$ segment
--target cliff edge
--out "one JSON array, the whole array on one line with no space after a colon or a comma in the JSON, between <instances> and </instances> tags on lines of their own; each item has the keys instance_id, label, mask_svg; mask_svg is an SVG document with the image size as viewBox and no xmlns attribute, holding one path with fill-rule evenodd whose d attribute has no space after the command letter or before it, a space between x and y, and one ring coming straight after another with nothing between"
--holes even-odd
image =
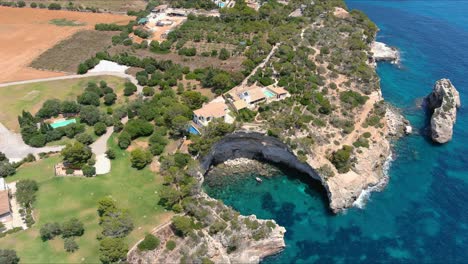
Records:
<instances>
[{"instance_id":1,"label":"cliff edge","mask_svg":"<svg viewBox=\"0 0 468 264\"><path fill-rule=\"evenodd\" d=\"M443 144L451 140L453 133L453 127L456 121L457 109L461 106L459 93L449 79L441 79L436 82L431 93L425 99L427 108L432 112L430 123L431 133L431 137L434 142Z\"/></svg>"},{"instance_id":2,"label":"cliff edge","mask_svg":"<svg viewBox=\"0 0 468 264\"><path fill-rule=\"evenodd\" d=\"M395 48L389 46L384 43L375 41L371 43L371 51L373 55L373 57L376 62L381 61L389 61L393 63L398 64L400 60L400 55L399 51Z\"/></svg>"}]
</instances>

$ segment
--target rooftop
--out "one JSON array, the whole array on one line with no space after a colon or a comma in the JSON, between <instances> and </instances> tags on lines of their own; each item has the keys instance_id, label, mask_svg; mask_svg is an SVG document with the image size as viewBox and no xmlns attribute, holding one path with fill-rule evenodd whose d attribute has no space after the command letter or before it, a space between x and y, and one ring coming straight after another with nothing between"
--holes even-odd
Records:
<instances>
[{"instance_id":1,"label":"rooftop","mask_svg":"<svg viewBox=\"0 0 468 264\"><path fill-rule=\"evenodd\" d=\"M223 102L211 102L207 104L206 104L199 109L195 110L194 109L194 114L198 116L210 117L219 118L225 116L225 110L227 109L227 105Z\"/></svg>"},{"instance_id":2,"label":"rooftop","mask_svg":"<svg viewBox=\"0 0 468 264\"><path fill-rule=\"evenodd\" d=\"M277 94L277 95L281 95L289 93L283 88L281 87L269 87L266 89L268 89Z\"/></svg>"},{"instance_id":3,"label":"rooftop","mask_svg":"<svg viewBox=\"0 0 468 264\"><path fill-rule=\"evenodd\" d=\"M0 191L0 215L2 215L11 212L9 200L8 190L2 190L4 191Z\"/></svg>"},{"instance_id":4,"label":"rooftop","mask_svg":"<svg viewBox=\"0 0 468 264\"><path fill-rule=\"evenodd\" d=\"M248 93L250 98L250 102L253 102L264 99L266 98L264 93L263 92L261 88L255 88L248 91Z\"/></svg>"},{"instance_id":5,"label":"rooftop","mask_svg":"<svg viewBox=\"0 0 468 264\"><path fill-rule=\"evenodd\" d=\"M240 110L246 108L247 108L248 105L247 104L244 100L237 100L233 102L233 105L236 110Z\"/></svg>"}]
</instances>

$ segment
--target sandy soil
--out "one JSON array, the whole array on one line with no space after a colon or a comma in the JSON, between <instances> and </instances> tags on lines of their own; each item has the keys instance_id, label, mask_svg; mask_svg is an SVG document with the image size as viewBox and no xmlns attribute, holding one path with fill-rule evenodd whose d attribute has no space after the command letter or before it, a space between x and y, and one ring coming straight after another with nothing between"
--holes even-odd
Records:
<instances>
[{"instance_id":1,"label":"sandy soil","mask_svg":"<svg viewBox=\"0 0 468 264\"><path fill-rule=\"evenodd\" d=\"M0 7L0 67L2 70L0 77L0 83L7 82L59 76L65 73L50 72L38 70L28 67L31 62L43 52L52 47L60 41L72 35L79 30L88 29L93 29L96 23L127 23L132 17L121 15L88 13L65 11L54 11L41 9ZM69 27L65 26L59 27L48 22L53 19L60 19L62 18L86 23L86 26L79 26Z\"/></svg>"}]
</instances>

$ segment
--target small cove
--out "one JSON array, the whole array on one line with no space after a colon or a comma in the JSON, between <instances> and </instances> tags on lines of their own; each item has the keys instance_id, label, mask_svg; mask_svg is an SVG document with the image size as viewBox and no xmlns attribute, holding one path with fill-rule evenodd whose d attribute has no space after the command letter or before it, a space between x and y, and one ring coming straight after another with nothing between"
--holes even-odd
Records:
<instances>
[{"instance_id":1,"label":"small cove","mask_svg":"<svg viewBox=\"0 0 468 264\"><path fill-rule=\"evenodd\" d=\"M389 64L380 64L377 70L381 80L382 91L385 99L401 109L413 125L415 133L398 141L395 146L394 160L388 173L390 179L387 187L381 192L373 193L364 209L352 208L339 215L332 215L318 190L306 180L299 180L302 176L289 170L282 170L276 177L263 178L263 183L259 184L255 181L256 174L231 179L212 188L205 186L207 193L214 198L220 199L243 214L254 214L263 219L274 219L286 228L286 248L282 253L265 259L263 263L354 263L358 262L403 263L468 263L468 253L466 247L468 240L468 114L466 105L468 61L468 26L467 22L468 5L462 1L374 1L348 0L349 7L363 10L381 29L378 39L400 49L403 55L402 68ZM450 78L461 94L462 104L455 127L453 141L443 146L433 144L423 135L427 121L426 113L415 103L429 93L435 81L443 77Z\"/></svg>"}]
</instances>

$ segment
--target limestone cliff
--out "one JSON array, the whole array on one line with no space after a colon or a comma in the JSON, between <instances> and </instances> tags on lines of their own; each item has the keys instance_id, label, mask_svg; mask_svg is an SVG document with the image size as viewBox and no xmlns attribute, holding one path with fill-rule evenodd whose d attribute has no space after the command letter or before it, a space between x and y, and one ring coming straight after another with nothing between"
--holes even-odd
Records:
<instances>
[{"instance_id":1,"label":"limestone cliff","mask_svg":"<svg viewBox=\"0 0 468 264\"><path fill-rule=\"evenodd\" d=\"M152 233L161 240L160 246L153 250L147 251L141 251L135 246L128 252L127 259L129 263L147 264L154 263L203 263L208 260L217 263L259 263L264 257L280 253L285 248L284 236L286 229L280 226L273 220L258 220L255 215L247 216L242 216L221 202L208 197L204 192L195 197L200 203L192 209L207 215L203 220L215 223L224 223L224 225L217 225L216 229L203 222L204 227L197 230L191 234L184 237L177 235L169 222L155 229ZM175 244L175 248L171 249L165 248L168 241Z\"/></svg>"},{"instance_id":2,"label":"limestone cliff","mask_svg":"<svg viewBox=\"0 0 468 264\"><path fill-rule=\"evenodd\" d=\"M431 133L431 137L434 142L443 144L451 140L453 133L453 127L456 121L457 108L461 106L459 93L453 85L448 79L441 79L436 82L431 93L426 98L426 106L432 113L430 123Z\"/></svg>"},{"instance_id":3,"label":"limestone cliff","mask_svg":"<svg viewBox=\"0 0 468 264\"><path fill-rule=\"evenodd\" d=\"M373 58L376 62L381 61L389 61L393 63L399 63L400 57L399 51L395 48L389 46L384 43L375 41L371 44L371 51L373 55Z\"/></svg>"}]
</instances>

